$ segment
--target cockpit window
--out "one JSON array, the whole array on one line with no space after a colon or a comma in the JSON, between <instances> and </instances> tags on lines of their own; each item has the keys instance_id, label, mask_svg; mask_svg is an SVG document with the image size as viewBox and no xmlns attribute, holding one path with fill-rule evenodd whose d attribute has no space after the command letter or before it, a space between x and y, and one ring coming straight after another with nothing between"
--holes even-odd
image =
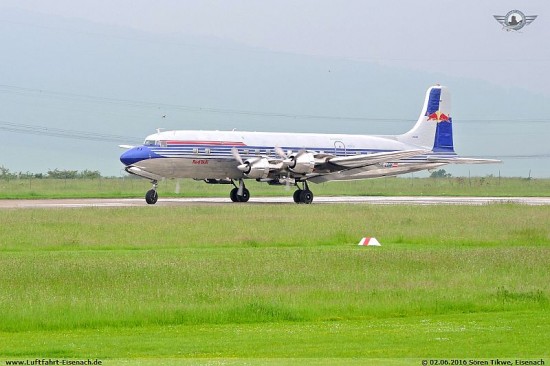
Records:
<instances>
[{"instance_id":1,"label":"cockpit window","mask_svg":"<svg viewBox=\"0 0 550 366\"><path fill-rule=\"evenodd\" d=\"M154 146L156 145L154 140L145 140L144 145L147 146Z\"/></svg>"}]
</instances>

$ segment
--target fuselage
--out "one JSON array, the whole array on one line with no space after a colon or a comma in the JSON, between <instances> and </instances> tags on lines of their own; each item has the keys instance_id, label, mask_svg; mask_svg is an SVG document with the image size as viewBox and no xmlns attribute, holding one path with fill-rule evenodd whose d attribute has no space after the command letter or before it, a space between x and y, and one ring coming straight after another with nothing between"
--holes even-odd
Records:
<instances>
[{"instance_id":1,"label":"fuselage","mask_svg":"<svg viewBox=\"0 0 550 366\"><path fill-rule=\"evenodd\" d=\"M289 133L234 131L187 131L180 130L161 132L147 136L143 146L135 147L124 153L120 159L126 166L135 165L159 176L171 178L190 178L201 179L216 178L221 179L226 178L235 179L243 177L243 172L237 169L232 151L236 149L244 160L258 157L277 158L276 148L280 148L289 155L302 151L312 152L318 155L346 156L415 149L419 147L401 142L393 136L380 136L337 134Z\"/></svg>"}]
</instances>

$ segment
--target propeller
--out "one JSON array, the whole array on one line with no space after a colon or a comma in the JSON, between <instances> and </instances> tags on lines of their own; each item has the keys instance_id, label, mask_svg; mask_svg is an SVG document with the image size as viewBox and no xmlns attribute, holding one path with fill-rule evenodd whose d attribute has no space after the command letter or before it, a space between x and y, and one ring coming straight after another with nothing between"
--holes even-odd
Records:
<instances>
[{"instance_id":1,"label":"propeller","mask_svg":"<svg viewBox=\"0 0 550 366\"><path fill-rule=\"evenodd\" d=\"M283 159L283 161L279 164L281 164L280 169L284 169L288 168L288 166L292 164L293 160L288 156L292 154L292 150L288 150L285 154L285 152L281 147L277 146L274 148L277 155ZM285 184L285 190L290 190L290 184L292 183L292 179L290 175L290 171L288 171L288 175L284 178L280 179L281 180L279 181L284 180Z\"/></svg>"},{"instance_id":2,"label":"propeller","mask_svg":"<svg viewBox=\"0 0 550 366\"><path fill-rule=\"evenodd\" d=\"M237 170L238 169L243 172L246 173L250 172L250 163L246 162L244 162L238 151L234 146L231 150L231 152L234 158L238 161L240 165L237 166Z\"/></svg>"},{"instance_id":3,"label":"propeller","mask_svg":"<svg viewBox=\"0 0 550 366\"><path fill-rule=\"evenodd\" d=\"M236 168L246 174L250 173L253 164L257 162L263 158L257 157L248 159L244 161L237 148L233 147L231 150L232 155L239 164ZM275 164L270 163L270 169L279 171L283 170L287 170L288 166L293 163L294 159L289 157L292 152L293 151L289 150L285 153L283 149L277 146L274 149L277 155L283 159L283 160ZM292 177L290 171L288 171L286 177L278 179L280 181L284 181L287 190L290 189L290 185L294 182ZM305 150L298 152L297 156L305 152Z\"/></svg>"},{"instance_id":4,"label":"propeller","mask_svg":"<svg viewBox=\"0 0 550 366\"><path fill-rule=\"evenodd\" d=\"M295 157L290 157L293 151L289 150L285 153L285 151L281 148L277 146L276 145L275 150L278 156L279 156L283 159L282 164L282 168L286 168L292 165L295 159ZM298 156L305 150L301 150L296 156Z\"/></svg>"}]
</instances>

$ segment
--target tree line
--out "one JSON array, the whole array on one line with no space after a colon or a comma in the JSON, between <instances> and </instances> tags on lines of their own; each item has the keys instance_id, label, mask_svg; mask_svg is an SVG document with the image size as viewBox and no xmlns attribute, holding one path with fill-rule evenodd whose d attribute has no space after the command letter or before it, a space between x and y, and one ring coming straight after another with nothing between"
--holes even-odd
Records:
<instances>
[{"instance_id":1,"label":"tree line","mask_svg":"<svg viewBox=\"0 0 550 366\"><path fill-rule=\"evenodd\" d=\"M61 169L48 170L47 173L18 172L12 172L8 169L3 166L0 166L0 179L87 179L102 178L101 173L98 171L85 170L81 171L75 170L59 170Z\"/></svg>"},{"instance_id":2,"label":"tree line","mask_svg":"<svg viewBox=\"0 0 550 366\"><path fill-rule=\"evenodd\" d=\"M72 179L87 179L102 178L102 177L99 171L83 170L84 171L70 170L62 170L58 169L50 170L46 173L16 172L10 172L10 170L0 165L0 179ZM430 177L433 178L450 178L452 175L443 169L439 169L439 170L431 172Z\"/></svg>"}]
</instances>

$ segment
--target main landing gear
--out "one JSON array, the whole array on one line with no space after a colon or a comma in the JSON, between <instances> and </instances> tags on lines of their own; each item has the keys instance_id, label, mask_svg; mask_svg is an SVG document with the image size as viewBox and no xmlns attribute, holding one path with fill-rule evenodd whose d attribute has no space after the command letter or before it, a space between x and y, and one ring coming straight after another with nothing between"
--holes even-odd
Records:
<instances>
[{"instance_id":1,"label":"main landing gear","mask_svg":"<svg viewBox=\"0 0 550 366\"><path fill-rule=\"evenodd\" d=\"M152 181L153 187L153 188L147 192L145 196L145 199L148 205L149 204L154 204L156 203L158 199L158 195L157 191L158 183L156 180Z\"/></svg>"},{"instance_id":2,"label":"main landing gear","mask_svg":"<svg viewBox=\"0 0 550 366\"><path fill-rule=\"evenodd\" d=\"M250 194L249 190L245 187L243 179L239 179L239 186L237 186L232 179L231 183L235 186L234 187L230 192L230 198L232 202L246 202L250 199Z\"/></svg>"},{"instance_id":3,"label":"main landing gear","mask_svg":"<svg viewBox=\"0 0 550 366\"><path fill-rule=\"evenodd\" d=\"M230 197L232 202L246 202L250 199L250 194L249 190L245 187L243 179L239 179L239 185L237 186L234 181L230 181L234 186L230 193ZM299 189L294 192L293 197L294 202L300 204L311 204L313 200L313 193L309 189L307 181L304 181L302 189Z\"/></svg>"},{"instance_id":4,"label":"main landing gear","mask_svg":"<svg viewBox=\"0 0 550 366\"><path fill-rule=\"evenodd\" d=\"M237 187L234 181L231 181L234 187L230 192L230 198L232 202L247 202L250 197L250 192L245 186L243 179L239 179L239 183ZM313 193L309 189L307 182L308 181L304 181L303 184L302 189L298 189L294 192L293 197L294 202L300 204L311 204L313 200ZM156 203L158 199L158 194L157 192L158 182L155 180L152 181L153 187L146 193L145 198L146 202L151 205Z\"/></svg>"},{"instance_id":5,"label":"main landing gear","mask_svg":"<svg viewBox=\"0 0 550 366\"><path fill-rule=\"evenodd\" d=\"M303 183L303 188L301 189L296 190L293 195L293 199L295 203L311 204L313 200L313 195L312 191L310 191L306 180Z\"/></svg>"}]
</instances>

